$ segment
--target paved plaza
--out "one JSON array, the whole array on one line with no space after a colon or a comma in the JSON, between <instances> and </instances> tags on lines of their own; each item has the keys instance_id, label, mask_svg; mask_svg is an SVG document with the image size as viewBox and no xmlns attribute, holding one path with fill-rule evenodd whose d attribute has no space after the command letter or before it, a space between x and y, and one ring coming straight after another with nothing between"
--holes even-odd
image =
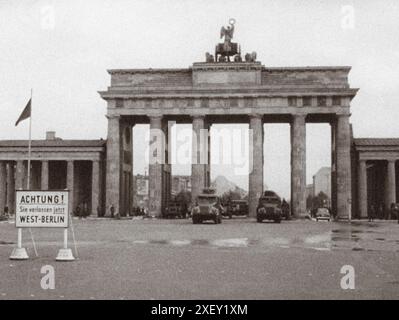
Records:
<instances>
[{"instance_id":1,"label":"paved plaza","mask_svg":"<svg viewBox=\"0 0 399 320\"><path fill-rule=\"evenodd\" d=\"M55 258L62 245L63 234L61 229L32 229L40 257L35 257L28 229L24 229L23 240L30 257L28 261L10 261L9 256L16 243L16 228L11 222L0 222L0 299L298 299L374 299L399 298L399 226L395 221L356 222L349 223L319 222L304 220L284 221L280 224L266 223L257 223L252 219L224 219L221 225L208 224L192 225L191 220L125 219L119 220L91 218L82 220L74 219L73 224L77 242L78 259L72 262L56 262ZM343 275L340 271L343 265L352 265L355 271L355 290L342 290L340 284ZM43 276L40 271L44 265L52 265L55 271L55 290L42 290L40 283ZM72 240L70 246L75 251Z\"/></svg>"}]
</instances>

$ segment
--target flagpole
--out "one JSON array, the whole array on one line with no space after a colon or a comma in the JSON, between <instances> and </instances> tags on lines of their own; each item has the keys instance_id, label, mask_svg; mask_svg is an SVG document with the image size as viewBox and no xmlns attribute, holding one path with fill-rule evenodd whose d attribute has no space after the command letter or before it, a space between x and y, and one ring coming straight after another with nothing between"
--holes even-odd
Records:
<instances>
[{"instance_id":1,"label":"flagpole","mask_svg":"<svg viewBox=\"0 0 399 320\"><path fill-rule=\"evenodd\" d=\"M31 96L30 100L31 102L31 106L29 122L29 133L28 152L28 171L27 184L26 189L29 190L30 188L30 180L31 162L31 136L32 118L32 108L33 102L32 100L33 90L31 87Z\"/></svg>"},{"instance_id":2,"label":"flagpole","mask_svg":"<svg viewBox=\"0 0 399 320\"><path fill-rule=\"evenodd\" d=\"M30 112L29 125L29 134L28 153L28 169L27 186L27 190L31 189L30 188L30 180L31 174L30 176L31 170L31 137L32 117L32 107L33 103L32 99L33 93L33 88L31 88L31 100L30 98L31 103L30 108L31 108ZM29 231L30 233L33 246L36 257L38 257L38 254L33 236L33 234L31 228L29 228Z\"/></svg>"},{"instance_id":3,"label":"flagpole","mask_svg":"<svg viewBox=\"0 0 399 320\"><path fill-rule=\"evenodd\" d=\"M22 247L22 228L18 227L20 228L17 228L17 248L12 251L10 258L12 260L25 260L29 258L25 248ZM31 124L32 104L32 100L33 90L31 87L30 111L29 130L28 153L28 168L27 185L26 189L29 189L30 185L30 175L31 153ZM36 256L38 256L35 243L34 242L33 235L30 228L29 229L31 236L32 240L34 249ZM19 118L16 124L17 125L20 119Z\"/></svg>"}]
</instances>

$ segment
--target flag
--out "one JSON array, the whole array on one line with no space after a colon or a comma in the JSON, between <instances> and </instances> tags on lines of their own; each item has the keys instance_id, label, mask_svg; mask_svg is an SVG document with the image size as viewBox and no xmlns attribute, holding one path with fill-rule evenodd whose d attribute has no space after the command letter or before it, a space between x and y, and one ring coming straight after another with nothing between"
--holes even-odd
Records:
<instances>
[{"instance_id":1,"label":"flag","mask_svg":"<svg viewBox=\"0 0 399 320\"><path fill-rule=\"evenodd\" d=\"M31 115L31 100L33 99L30 99L27 104L26 106L20 115L18 119L15 124L16 127L19 123L20 122L30 117Z\"/></svg>"}]
</instances>

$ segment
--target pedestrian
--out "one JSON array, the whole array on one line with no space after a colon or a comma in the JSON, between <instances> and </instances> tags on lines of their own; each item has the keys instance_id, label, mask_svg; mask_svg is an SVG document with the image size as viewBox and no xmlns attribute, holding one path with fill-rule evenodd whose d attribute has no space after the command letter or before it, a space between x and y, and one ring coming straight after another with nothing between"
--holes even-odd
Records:
<instances>
[{"instance_id":1,"label":"pedestrian","mask_svg":"<svg viewBox=\"0 0 399 320\"><path fill-rule=\"evenodd\" d=\"M371 222L373 221L375 214L375 208L373 204L372 204L369 209L368 212L368 221Z\"/></svg>"},{"instance_id":2,"label":"pedestrian","mask_svg":"<svg viewBox=\"0 0 399 320\"><path fill-rule=\"evenodd\" d=\"M114 218L115 209L113 205L114 204L111 204L110 209L111 218Z\"/></svg>"},{"instance_id":3,"label":"pedestrian","mask_svg":"<svg viewBox=\"0 0 399 320\"><path fill-rule=\"evenodd\" d=\"M88 215L88 206L86 202L84 202L83 205L83 210L82 215L83 213L83 218L86 218Z\"/></svg>"},{"instance_id":4,"label":"pedestrian","mask_svg":"<svg viewBox=\"0 0 399 320\"><path fill-rule=\"evenodd\" d=\"M75 216L79 217L80 220L81 218L81 210L80 205L78 205L75 210Z\"/></svg>"},{"instance_id":5,"label":"pedestrian","mask_svg":"<svg viewBox=\"0 0 399 320\"><path fill-rule=\"evenodd\" d=\"M285 216L286 220L289 220L290 218L289 210L290 212L290 207L287 201L283 198L283 200L281 206L282 211L284 216Z\"/></svg>"},{"instance_id":6,"label":"pedestrian","mask_svg":"<svg viewBox=\"0 0 399 320\"><path fill-rule=\"evenodd\" d=\"M182 204L182 213L183 219L186 219L187 213L187 203L184 201Z\"/></svg>"},{"instance_id":7,"label":"pedestrian","mask_svg":"<svg viewBox=\"0 0 399 320\"><path fill-rule=\"evenodd\" d=\"M384 217L384 208L382 204L381 203L378 207L378 214L377 212L378 216L378 219L383 219Z\"/></svg>"},{"instance_id":8,"label":"pedestrian","mask_svg":"<svg viewBox=\"0 0 399 320\"><path fill-rule=\"evenodd\" d=\"M391 203L391 206L390 207L388 219L395 219L396 204L395 203Z\"/></svg>"},{"instance_id":9,"label":"pedestrian","mask_svg":"<svg viewBox=\"0 0 399 320\"><path fill-rule=\"evenodd\" d=\"M97 206L96 210L97 214L97 217L102 217L102 214L100 206Z\"/></svg>"}]
</instances>

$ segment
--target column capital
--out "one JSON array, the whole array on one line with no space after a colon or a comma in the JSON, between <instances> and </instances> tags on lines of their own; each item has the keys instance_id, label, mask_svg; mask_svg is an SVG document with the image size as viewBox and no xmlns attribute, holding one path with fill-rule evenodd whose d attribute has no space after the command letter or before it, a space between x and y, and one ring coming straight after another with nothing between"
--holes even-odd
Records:
<instances>
[{"instance_id":1,"label":"column capital","mask_svg":"<svg viewBox=\"0 0 399 320\"><path fill-rule=\"evenodd\" d=\"M150 129L162 129L163 125L163 117L159 115L155 115L153 116L149 116L150 124Z\"/></svg>"},{"instance_id":2,"label":"column capital","mask_svg":"<svg viewBox=\"0 0 399 320\"><path fill-rule=\"evenodd\" d=\"M395 164L397 159L387 159L387 162L390 163L394 163Z\"/></svg>"},{"instance_id":3,"label":"column capital","mask_svg":"<svg viewBox=\"0 0 399 320\"><path fill-rule=\"evenodd\" d=\"M336 117L337 119L348 118L351 116L351 113L339 113L335 115L337 116Z\"/></svg>"},{"instance_id":4,"label":"column capital","mask_svg":"<svg viewBox=\"0 0 399 320\"><path fill-rule=\"evenodd\" d=\"M148 119L149 117L150 121L153 120L157 121L158 120L162 120L163 116L164 115L155 114L153 115L148 115Z\"/></svg>"},{"instance_id":5,"label":"column capital","mask_svg":"<svg viewBox=\"0 0 399 320\"><path fill-rule=\"evenodd\" d=\"M192 114L190 115L193 121L194 120L203 120L205 119L205 115L196 114Z\"/></svg>"},{"instance_id":6,"label":"column capital","mask_svg":"<svg viewBox=\"0 0 399 320\"><path fill-rule=\"evenodd\" d=\"M257 119L262 120L263 116L263 114L257 113L253 113L249 114L249 119L251 120L253 119Z\"/></svg>"},{"instance_id":7,"label":"column capital","mask_svg":"<svg viewBox=\"0 0 399 320\"><path fill-rule=\"evenodd\" d=\"M109 120L118 120L122 117L119 115L112 115L106 114L105 117Z\"/></svg>"},{"instance_id":8,"label":"column capital","mask_svg":"<svg viewBox=\"0 0 399 320\"><path fill-rule=\"evenodd\" d=\"M292 116L292 120L294 121L297 120L305 122L307 114L298 113L290 115Z\"/></svg>"}]
</instances>

